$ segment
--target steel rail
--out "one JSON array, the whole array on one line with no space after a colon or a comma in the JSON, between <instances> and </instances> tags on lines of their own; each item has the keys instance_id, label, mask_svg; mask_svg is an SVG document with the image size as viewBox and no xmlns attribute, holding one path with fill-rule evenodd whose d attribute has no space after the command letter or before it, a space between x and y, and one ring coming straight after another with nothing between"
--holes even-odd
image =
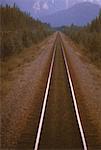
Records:
<instances>
[{"instance_id":1,"label":"steel rail","mask_svg":"<svg viewBox=\"0 0 101 150\"><path fill-rule=\"evenodd\" d=\"M41 114L41 115L38 128L36 139L35 144L34 150L38 150L40 139L42 130L43 122L45 114L46 106L48 98L49 90L50 85L51 81L52 74L54 62L56 49L56 44L55 44L53 48L54 48L53 53L51 64L50 68L49 73L47 84L44 98L43 103ZM56 43L56 41L54 42Z\"/></svg>"},{"instance_id":2,"label":"steel rail","mask_svg":"<svg viewBox=\"0 0 101 150\"><path fill-rule=\"evenodd\" d=\"M75 112L78 124L80 132L83 145L84 150L88 150L87 144L84 132L83 127L82 125L80 116L78 108L77 101L75 93L73 84L69 69L66 57L63 45L62 38L61 40L61 46L64 59L67 73L69 81L71 91L73 100L74 108L75 108Z\"/></svg>"},{"instance_id":3,"label":"steel rail","mask_svg":"<svg viewBox=\"0 0 101 150\"><path fill-rule=\"evenodd\" d=\"M76 98L73 84L70 73L67 61L64 49L64 45L63 44L62 39L60 39L63 56L63 57L65 64L66 70L68 77L71 91L72 95L73 103L75 111L77 121L80 132L81 137L84 150L88 150L87 144L84 132L82 125L80 116L77 103L77 99ZM41 116L39 122L37 133L37 134L35 142L34 150L38 150L39 146L40 139L42 130L43 123L45 115L47 101L48 99L49 90L52 76L53 67L55 58L56 48L56 41L55 41L53 53L50 67L48 79L46 89L44 98L42 107Z\"/></svg>"}]
</instances>

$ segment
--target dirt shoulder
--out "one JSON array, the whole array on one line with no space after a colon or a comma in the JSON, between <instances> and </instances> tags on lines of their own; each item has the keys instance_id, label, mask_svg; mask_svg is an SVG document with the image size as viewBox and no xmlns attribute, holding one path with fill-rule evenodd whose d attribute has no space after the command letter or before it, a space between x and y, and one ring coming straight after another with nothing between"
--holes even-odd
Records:
<instances>
[{"instance_id":1,"label":"dirt shoulder","mask_svg":"<svg viewBox=\"0 0 101 150\"><path fill-rule=\"evenodd\" d=\"M33 44L30 48L26 48L21 51L21 52L13 54L14 55L10 56L3 61L0 60L0 76L1 86L2 88L0 89L0 93L2 93L3 97L8 94L9 90L11 86L12 81L15 80L17 80L15 79L19 77L18 76L24 73L24 67L25 69L27 65L28 67L32 61L33 62L42 52L43 50L44 52L45 47L48 45L49 41L53 36L52 35L50 36L46 39L40 43L38 44Z\"/></svg>"},{"instance_id":2,"label":"dirt shoulder","mask_svg":"<svg viewBox=\"0 0 101 150\"><path fill-rule=\"evenodd\" d=\"M28 130L32 133L33 132L33 137L36 133L34 132L36 132L37 122L39 118L40 110L42 101L42 97L44 93L44 88L46 84L48 72L50 64L52 53L52 47L56 37L56 33L49 38L39 45L40 50L38 53L37 57L28 61L21 65L17 68L12 70L9 75L14 76L13 80L9 81L9 90L7 91L5 96L3 95L1 103L2 105L2 116L1 114L2 120L1 130L2 136L2 146L5 148L15 148L15 146L18 142L23 131L31 121L31 120L35 120L34 121L32 128L34 129L34 131ZM32 139L33 143L34 139ZM31 125L30 128L31 130Z\"/></svg>"},{"instance_id":3,"label":"dirt shoulder","mask_svg":"<svg viewBox=\"0 0 101 150\"><path fill-rule=\"evenodd\" d=\"M96 149L101 149L101 70L97 68L92 64L91 63L86 56L84 56L78 47L76 47L74 43L67 37L63 34L62 33L63 42L64 40L65 49L67 56L67 58L71 74L74 85L75 90L81 117L82 118L82 122L84 127L85 133L89 147L90 148L95 150Z\"/></svg>"}]
</instances>

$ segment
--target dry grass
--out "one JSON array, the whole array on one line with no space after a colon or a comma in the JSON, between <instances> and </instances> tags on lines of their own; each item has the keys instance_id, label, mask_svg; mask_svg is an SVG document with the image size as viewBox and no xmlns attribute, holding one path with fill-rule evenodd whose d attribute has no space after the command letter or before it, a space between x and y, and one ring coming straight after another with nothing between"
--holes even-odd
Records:
<instances>
[{"instance_id":1,"label":"dry grass","mask_svg":"<svg viewBox=\"0 0 101 150\"><path fill-rule=\"evenodd\" d=\"M86 136L88 139L89 147L90 145L93 149L97 149L98 148L94 148L98 145L100 145L101 148L101 123L100 119L101 113L101 70L96 67L91 61L89 64L89 58L85 55L83 54L81 49L74 44L74 46L69 42L67 38L63 35L64 41L65 46L70 70L73 81L76 94L77 98L78 105L80 112L83 124L84 124ZM74 48L75 47L77 48ZM78 55L79 54L81 55Z\"/></svg>"},{"instance_id":2,"label":"dry grass","mask_svg":"<svg viewBox=\"0 0 101 150\"><path fill-rule=\"evenodd\" d=\"M0 59L0 75L1 87L0 92L3 97L8 93L11 85L11 81L13 81L16 77L17 79L17 76L19 75L15 74L16 70L20 70L20 73L23 74L23 68L24 66L29 64L30 62L35 60L40 53L44 50L43 46L45 45L44 43L48 41L49 37L48 38L39 44L35 45L35 44L30 47L31 48L26 48L21 51L20 53L16 54L14 54L6 59L5 61L1 61Z\"/></svg>"},{"instance_id":3,"label":"dry grass","mask_svg":"<svg viewBox=\"0 0 101 150\"><path fill-rule=\"evenodd\" d=\"M85 47L84 46L84 45L80 43L79 45L77 42L73 41L68 37L66 35L65 40L68 40L68 42L75 51L79 52L83 55L82 60L89 62L91 64L96 65L94 66L101 70L101 60L99 56L100 56L101 51L97 52L96 50L94 53L90 51L92 50L90 50Z\"/></svg>"},{"instance_id":4,"label":"dry grass","mask_svg":"<svg viewBox=\"0 0 101 150\"><path fill-rule=\"evenodd\" d=\"M35 50L35 46L32 47L32 49L33 50L29 49L24 50L22 54L20 53L18 58L21 59L20 67L16 67L11 71L9 71L8 76L4 79L4 83L2 84L4 91L2 91L6 93L6 97L4 94L2 101L2 134L1 132L2 140L2 146L7 147L18 147L22 146L21 143L28 146L23 149L25 149L28 147L32 147L34 139L33 139L36 135L37 125L38 121L43 100L44 91L46 84L48 73L49 68L52 55L52 47L55 40L56 36L52 36L51 38L50 36L48 42L47 39L38 45L37 45ZM16 64L20 63L19 62L18 60L15 64ZM36 50L36 53L32 52ZM10 63L14 61L12 60L11 62L9 59ZM33 57L32 59L32 55L34 55ZM32 139L32 142L31 140L27 139ZM13 60L16 61L16 59Z\"/></svg>"}]
</instances>

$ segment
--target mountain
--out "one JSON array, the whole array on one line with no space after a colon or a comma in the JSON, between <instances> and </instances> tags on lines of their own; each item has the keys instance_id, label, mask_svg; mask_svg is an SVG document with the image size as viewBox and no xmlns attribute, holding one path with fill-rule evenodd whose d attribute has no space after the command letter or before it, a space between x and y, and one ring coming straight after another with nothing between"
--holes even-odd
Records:
<instances>
[{"instance_id":1,"label":"mountain","mask_svg":"<svg viewBox=\"0 0 101 150\"><path fill-rule=\"evenodd\" d=\"M34 17L35 15L40 18L40 16L46 16L46 14L49 15L56 12L61 10L64 9L65 5L65 0L60 1L62 0L39 0L38 2L38 0L33 3L33 8L32 13Z\"/></svg>"},{"instance_id":2,"label":"mountain","mask_svg":"<svg viewBox=\"0 0 101 150\"><path fill-rule=\"evenodd\" d=\"M46 16L46 14L49 15L58 11L63 10L61 9L66 9L66 0L61 0L63 1L59 0L1 0L0 3L0 4L4 5L8 4L12 6L14 3L21 9L25 11L30 12L31 16L36 17L38 18L42 16Z\"/></svg>"},{"instance_id":3,"label":"mountain","mask_svg":"<svg viewBox=\"0 0 101 150\"><path fill-rule=\"evenodd\" d=\"M51 15L46 16L41 18L42 21L45 22L49 23L53 26L60 26L67 25L71 25L72 23L76 25L85 25L97 16L99 12L100 7L99 5L88 2L85 2L77 4L70 8L65 10L59 11Z\"/></svg>"},{"instance_id":4,"label":"mountain","mask_svg":"<svg viewBox=\"0 0 101 150\"><path fill-rule=\"evenodd\" d=\"M66 0L67 2L68 8L72 7L74 5L79 3L90 2L94 4L96 4L101 5L101 0Z\"/></svg>"},{"instance_id":5,"label":"mountain","mask_svg":"<svg viewBox=\"0 0 101 150\"><path fill-rule=\"evenodd\" d=\"M46 16L47 14L47 16L58 11L70 8L74 6L75 4L87 2L92 2L94 4L99 4L101 7L101 0L0 0L0 4L4 5L6 4L13 5L15 3L21 10L25 11L30 12L31 16L38 18L43 17L41 16Z\"/></svg>"}]
</instances>

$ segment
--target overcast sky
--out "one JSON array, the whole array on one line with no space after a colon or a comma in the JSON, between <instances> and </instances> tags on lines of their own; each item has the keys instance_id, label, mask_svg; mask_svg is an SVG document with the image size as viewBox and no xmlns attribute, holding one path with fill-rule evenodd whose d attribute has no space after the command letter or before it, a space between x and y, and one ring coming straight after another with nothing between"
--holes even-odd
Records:
<instances>
[{"instance_id":1,"label":"overcast sky","mask_svg":"<svg viewBox=\"0 0 101 150\"><path fill-rule=\"evenodd\" d=\"M62 10L60 9L65 9L72 6L77 3L79 2L83 2L86 1L96 3L101 5L101 0L0 0L0 3L4 4L8 3L10 4L14 4L14 2L22 9L29 12L33 15L33 13L36 14L34 13L38 14L38 12L41 12L42 15L42 11L47 10L47 14L48 12L51 13L55 11Z\"/></svg>"},{"instance_id":2,"label":"overcast sky","mask_svg":"<svg viewBox=\"0 0 101 150\"><path fill-rule=\"evenodd\" d=\"M46 2L46 3L50 1L51 2L54 4L55 3L57 3L57 6L59 2L63 2L63 3L67 4L67 7L69 3L76 3L86 1L97 3L101 4L101 0L0 0L1 3L12 2L16 2L18 4L22 4L26 3L24 4L29 3L35 3L40 2L38 3L42 2Z\"/></svg>"}]
</instances>

